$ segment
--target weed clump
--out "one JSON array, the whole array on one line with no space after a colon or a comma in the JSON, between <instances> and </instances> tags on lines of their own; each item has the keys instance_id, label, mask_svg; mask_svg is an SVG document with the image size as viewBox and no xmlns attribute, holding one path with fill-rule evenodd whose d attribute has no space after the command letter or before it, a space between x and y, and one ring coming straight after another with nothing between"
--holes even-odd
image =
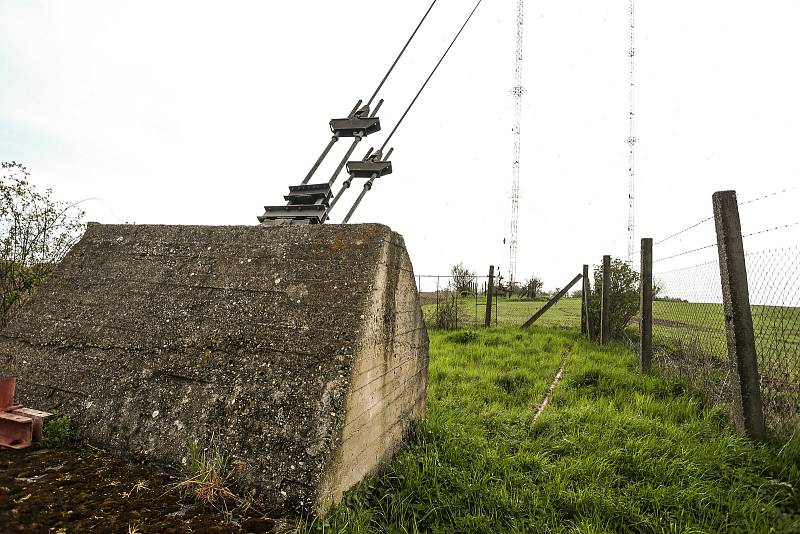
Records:
<instances>
[{"instance_id":1,"label":"weed clump","mask_svg":"<svg viewBox=\"0 0 800 534\"><path fill-rule=\"evenodd\" d=\"M201 447L196 439L189 442L187 453L187 460L185 470L189 478L177 484L176 488L181 491L189 493L197 500L213 505L226 500L237 498L229 488L229 483L232 473L226 456L213 441L209 447Z\"/></svg>"}]
</instances>

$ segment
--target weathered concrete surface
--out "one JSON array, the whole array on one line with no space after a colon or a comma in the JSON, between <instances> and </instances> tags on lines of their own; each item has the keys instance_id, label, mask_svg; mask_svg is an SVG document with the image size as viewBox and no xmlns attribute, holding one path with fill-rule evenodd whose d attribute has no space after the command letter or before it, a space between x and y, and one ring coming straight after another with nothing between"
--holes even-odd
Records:
<instances>
[{"instance_id":1,"label":"weathered concrete surface","mask_svg":"<svg viewBox=\"0 0 800 534\"><path fill-rule=\"evenodd\" d=\"M255 493L266 505L282 510L323 510L367 474L380 468L401 446L412 421L424 417L427 379L428 340L416 291L412 267L401 236L381 225L248 227L132 226L91 226L85 236L0 335L0 374L19 377L17 398L28 404L69 415L81 436L94 446L141 460L177 465L184 461L189 440L217 444L231 456L241 490Z\"/></svg>"}]
</instances>

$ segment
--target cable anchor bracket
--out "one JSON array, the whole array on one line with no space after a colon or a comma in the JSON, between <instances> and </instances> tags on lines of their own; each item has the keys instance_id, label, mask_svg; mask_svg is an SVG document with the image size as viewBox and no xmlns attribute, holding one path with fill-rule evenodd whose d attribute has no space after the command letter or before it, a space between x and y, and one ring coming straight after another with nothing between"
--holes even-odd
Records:
<instances>
[{"instance_id":1,"label":"cable anchor bracket","mask_svg":"<svg viewBox=\"0 0 800 534\"><path fill-rule=\"evenodd\" d=\"M331 190L333 183L360 141L365 137L381 130L380 120L377 114L384 102L382 98L371 112L369 105L364 105L362 100L358 101L346 118L331 120L329 124L333 136L321 155L300 185L290 187L290 193L283 198L288 202L285 206L265 206L263 215L258 217L259 222L265 226L292 224L322 224L327 221L330 202L333 196ZM342 161L328 183L310 184L311 179L329 154L333 146L341 138L353 138L353 142Z\"/></svg>"}]
</instances>

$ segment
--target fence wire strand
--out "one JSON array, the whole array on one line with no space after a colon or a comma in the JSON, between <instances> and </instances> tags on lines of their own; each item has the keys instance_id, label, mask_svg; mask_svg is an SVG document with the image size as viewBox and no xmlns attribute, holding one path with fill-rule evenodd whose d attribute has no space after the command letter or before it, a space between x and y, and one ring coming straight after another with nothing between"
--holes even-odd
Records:
<instances>
[{"instance_id":1,"label":"fence wire strand","mask_svg":"<svg viewBox=\"0 0 800 534\"><path fill-rule=\"evenodd\" d=\"M794 186L774 191L748 200L740 203L740 207L748 206L759 202L765 200L785 195L799 189L800 186ZM705 224L714 220L713 216L703 219L671 234L664 238L655 241L654 246L658 246L667 242ZM635 254L640 254L640 250Z\"/></svg>"}]
</instances>

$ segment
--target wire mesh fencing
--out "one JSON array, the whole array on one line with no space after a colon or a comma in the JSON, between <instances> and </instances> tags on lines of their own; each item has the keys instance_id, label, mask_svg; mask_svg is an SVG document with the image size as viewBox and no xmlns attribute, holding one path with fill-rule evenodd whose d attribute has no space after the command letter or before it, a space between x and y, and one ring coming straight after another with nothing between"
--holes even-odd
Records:
<instances>
[{"instance_id":1,"label":"wire mesh fencing","mask_svg":"<svg viewBox=\"0 0 800 534\"><path fill-rule=\"evenodd\" d=\"M727 339L718 260L705 262L696 265L654 273L654 284L657 289L657 296L653 304L653 357L656 365L683 378L702 394L706 401L712 404L731 401L733 388L732 367L728 358Z\"/></svg>"},{"instance_id":2,"label":"wire mesh fencing","mask_svg":"<svg viewBox=\"0 0 800 534\"><path fill-rule=\"evenodd\" d=\"M431 328L452 329L485 327L487 292L489 276L456 277L449 275L418 275L417 280L420 299L427 326ZM512 295L504 288L496 287L492 301L491 326L519 327L547 303L550 297L546 294L531 296ZM567 328L575 328L580 326L581 298L563 298L536 324L544 327Z\"/></svg>"},{"instance_id":3,"label":"wire mesh fencing","mask_svg":"<svg viewBox=\"0 0 800 534\"><path fill-rule=\"evenodd\" d=\"M800 249L795 246L781 249L773 249L746 254L753 321L764 411L768 426L782 432L800 424Z\"/></svg>"}]
</instances>

